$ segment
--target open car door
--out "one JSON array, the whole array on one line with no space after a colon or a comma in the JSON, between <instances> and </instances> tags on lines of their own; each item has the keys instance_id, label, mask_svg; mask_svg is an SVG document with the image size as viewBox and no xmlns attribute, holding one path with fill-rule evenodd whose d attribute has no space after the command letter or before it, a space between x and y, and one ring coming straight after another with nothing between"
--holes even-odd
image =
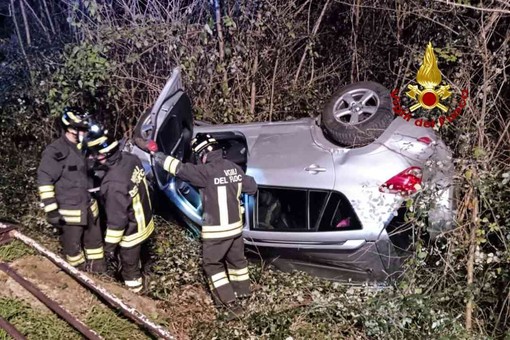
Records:
<instances>
[{"instance_id":1,"label":"open car door","mask_svg":"<svg viewBox=\"0 0 510 340\"><path fill-rule=\"evenodd\" d=\"M133 137L134 141L134 145L138 150L134 153L144 160L150 158L147 148L147 142L154 139L158 145L160 151L181 159L185 158L189 152L189 143L183 143L187 140L191 140L193 121L191 103L189 97L184 93L179 68L174 68L170 77L157 99L153 107L142 115L134 129ZM158 176L159 181L166 176ZM140 154L145 152L145 156Z\"/></svg>"},{"instance_id":2,"label":"open car door","mask_svg":"<svg viewBox=\"0 0 510 340\"><path fill-rule=\"evenodd\" d=\"M193 122L191 101L183 89L179 67L175 68L171 76L150 112L150 123L152 124L151 137L157 144L159 151L172 156L180 160L188 161L191 154L191 141L193 134ZM171 175L160 166L152 162L154 174L159 188L185 216L196 224L201 225L202 206L199 192L189 184ZM194 234L199 234L200 230L192 230ZM190 227L192 224L187 223Z\"/></svg>"},{"instance_id":3,"label":"open car door","mask_svg":"<svg viewBox=\"0 0 510 340\"><path fill-rule=\"evenodd\" d=\"M147 138L154 140L157 144L159 151L182 160L189 157L190 149L190 144L193 132L192 111L191 102L189 98L183 90L180 72L179 68L175 68L166 84L146 118L146 122L141 129L146 131ZM159 187L162 191L168 184L172 176L161 167L152 162L155 176Z\"/></svg>"}]
</instances>

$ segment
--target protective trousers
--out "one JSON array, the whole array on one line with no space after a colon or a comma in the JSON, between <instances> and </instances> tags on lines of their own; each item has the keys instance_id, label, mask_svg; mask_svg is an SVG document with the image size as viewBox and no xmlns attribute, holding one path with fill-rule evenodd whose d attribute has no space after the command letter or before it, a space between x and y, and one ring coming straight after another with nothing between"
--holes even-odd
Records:
<instances>
[{"instance_id":1,"label":"protective trousers","mask_svg":"<svg viewBox=\"0 0 510 340\"><path fill-rule=\"evenodd\" d=\"M132 247L120 247L119 252L120 257L121 261L121 274L124 281L127 287L131 290L135 292L139 292L143 287L143 283L141 269L141 261L140 257L142 245L142 242Z\"/></svg>"},{"instance_id":2,"label":"protective trousers","mask_svg":"<svg viewBox=\"0 0 510 340\"><path fill-rule=\"evenodd\" d=\"M231 303L238 297L246 297L250 295L250 280L248 272L247 261L244 255L244 244L242 235L239 235L234 238L216 240L212 239L203 240L203 264L204 270L208 278L212 293L214 298L222 303L227 304Z\"/></svg>"},{"instance_id":3,"label":"protective trousers","mask_svg":"<svg viewBox=\"0 0 510 340\"><path fill-rule=\"evenodd\" d=\"M104 253L103 248L102 233L96 211L94 209L94 214L89 208L87 219L88 223L86 226L68 225L64 225L62 228L61 242L66 259L71 266L84 268L85 259L90 261L93 268L95 262L104 262Z\"/></svg>"}]
</instances>

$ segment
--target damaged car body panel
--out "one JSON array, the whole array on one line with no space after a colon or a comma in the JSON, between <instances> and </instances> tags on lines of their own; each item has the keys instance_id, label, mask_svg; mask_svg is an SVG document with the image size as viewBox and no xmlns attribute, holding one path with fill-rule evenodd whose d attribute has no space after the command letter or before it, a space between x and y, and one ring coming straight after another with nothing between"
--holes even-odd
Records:
<instances>
[{"instance_id":1,"label":"damaged car body panel","mask_svg":"<svg viewBox=\"0 0 510 340\"><path fill-rule=\"evenodd\" d=\"M171 176L154 163L136 140L154 139L161 151L187 161L191 161L190 144L192 136L199 132L207 132L218 140L224 151L225 157L242 166L258 182L259 190L255 196L244 196L245 220L243 236L250 253L269 259L279 268L285 270L299 269L320 276L336 280L383 280L398 272L402 259L398 247L388 231L400 216L408 196L393 191L393 186L403 186L420 192L421 187L435 187L437 195L433 207L429 212L429 225L437 232L450 228L453 217L452 165L450 152L431 129L417 127L399 117L390 121L388 126L370 143L356 148L342 147L328 137L319 119L306 118L293 121L219 125L193 124L191 102L182 88L179 70L176 69L152 109L142 116L135 130L134 144L127 145L128 150L139 156L150 178L177 209L192 232L199 236L202 210L199 192L189 184ZM359 97L368 97L365 92L360 92ZM377 106L384 100L377 98Z\"/></svg>"}]
</instances>

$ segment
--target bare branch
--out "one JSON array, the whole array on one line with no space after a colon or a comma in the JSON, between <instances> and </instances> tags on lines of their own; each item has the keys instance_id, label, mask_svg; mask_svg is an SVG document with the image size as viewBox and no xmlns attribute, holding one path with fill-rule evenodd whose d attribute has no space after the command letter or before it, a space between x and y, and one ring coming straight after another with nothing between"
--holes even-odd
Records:
<instances>
[{"instance_id":1,"label":"bare branch","mask_svg":"<svg viewBox=\"0 0 510 340\"><path fill-rule=\"evenodd\" d=\"M308 40L311 41L315 36L319 28L324 15L328 6L329 6L330 0L327 0L316 23ZM294 78L293 86L296 86L299 75L305 60L307 52L308 52L308 44L307 44L304 51Z\"/></svg>"},{"instance_id":2,"label":"bare branch","mask_svg":"<svg viewBox=\"0 0 510 340\"><path fill-rule=\"evenodd\" d=\"M27 45L30 46L31 46L31 42L30 29L29 27L27 18L24 5L24 1L22 0L20 0L20 7L22 15L25 31L27 41Z\"/></svg>"},{"instance_id":3,"label":"bare branch","mask_svg":"<svg viewBox=\"0 0 510 340\"><path fill-rule=\"evenodd\" d=\"M49 33L47 29L37 15L33 9L26 0L20 0L20 2L24 3L32 13L33 15L33 16L39 25L40 25L44 32L48 41L51 42L51 39Z\"/></svg>"},{"instance_id":4,"label":"bare branch","mask_svg":"<svg viewBox=\"0 0 510 340\"><path fill-rule=\"evenodd\" d=\"M49 21L50 28L53 34L56 34L55 30L49 10L47 5L46 0L42 0L43 6L47 17L48 23Z\"/></svg>"},{"instance_id":5,"label":"bare branch","mask_svg":"<svg viewBox=\"0 0 510 340\"><path fill-rule=\"evenodd\" d=\"M29 62L26 54L19 27L16 17L15 9L14 4L14 0L11 0L10 6L10 12L12 13L13 21L15 25L16 34L17 36L20 48L29 69L30 69L31 66Z\"/></svg>"},{"instance_id":6,"label":"bare branch","mask_svg":"<svg viewBox=\"0 0 510 340\"><path fill-rule=\"evenodd\" d=\"M273 105L274 93L274 89L276 73L276 72L278 68L279 54L278 52L273 72L273 74L271 86L271 95L270 104L269 121L272 121Z\"/></svg>"},{"instance_id":7,"label":"bare branch","mask_svg":"<svg viewBox=\"0 0 510 340\"><path fill-rule=\"evenodd\" d=\"M446 4L454 7L458 7L467 8L480 11L489 12L494 12L506 14L510 14L510 10L508 10L501 8L490 8L478 7L470 5L463 4L455 2L451 2L448 0L434 0L437 2Z\"/></svg>"}]
</instances>

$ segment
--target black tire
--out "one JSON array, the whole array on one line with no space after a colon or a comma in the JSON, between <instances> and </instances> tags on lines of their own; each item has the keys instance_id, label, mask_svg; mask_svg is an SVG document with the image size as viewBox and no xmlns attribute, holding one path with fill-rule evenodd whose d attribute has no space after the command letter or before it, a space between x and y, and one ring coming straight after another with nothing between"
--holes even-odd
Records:
<instances>
[{"instance_id":1,"label":"black tire","mask_svg":"<svg viewBox=\"0 0 510 340\"><path fill-rule=\"evenodd\" d=\"M335 93L325 108L322 114L322 125L325 135L339 145L349 147L359 147L369 144L379 137L390 124L394 118L392 110L392 103L390 95L390 91L380 84L373 82L359 82L344 87ZM361 100L365 94L371 96L362 103Z\"/></svg>"}]
</instances>

